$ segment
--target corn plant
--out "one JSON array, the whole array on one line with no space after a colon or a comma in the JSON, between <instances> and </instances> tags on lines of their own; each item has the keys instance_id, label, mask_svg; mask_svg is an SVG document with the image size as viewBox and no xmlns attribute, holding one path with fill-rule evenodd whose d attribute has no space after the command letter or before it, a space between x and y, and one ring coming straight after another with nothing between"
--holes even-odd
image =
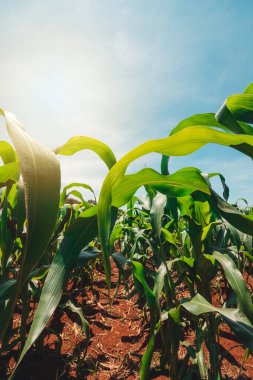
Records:
<instances>
[{"instance_id":1,"label":"corn plant","mask_svg":"<svg viewBox=\"0 0 253 380\"><path fill-rule=\"evenodd\" d=\"M6 120L6 126L14 147L5 142L0 142L0 153L4 164L0 169L0 186L4 189L1 195L1 263L0 312L2 349L11 342L11 326L14 309L18 299L22 299L22 326L19 339L21 352L18 364L43 330L60 301L66 282L83 249L88 260L90 253L86 249L96 238L100 239L109 295L111 299L110 284L111 271L110 256L114 257L123 277L124 271L114 250L114 242L118 232L123 230L119 223L114 227L120 207L130 202L134 205L133 195L142 186L146 186L148 197L144 210L136 211L138 222L133 217L133 207L129 208L124 229L128 234L122 261L130 265L136 287L144 291L150 317L150 336L147 350L142 359L140 373L141 379L148 379L150 366L157 334L161 334L164 352L162 356L162 364L169 363L171 378L182 377L177 361L177 351L181 326L180 318L181 310L186 310L197 322L198 343L196 350L200 376L207 379L208 367L203 363L202 342L209 340L212 355L210 374L214 379L221 375L215 363L217 358L215 333L217 312L228 323L248 349L253 349L249 339L252 334L252 304L250 296L238 267L226 252L219 251L220 246L212 247L210 243L210 235L217 225L226 221L234 228L247 235L252 236L253 218L227 202L227 189L224 182L224 177L220 175L224 188L224 199L215 193L206 177L196 168L186 168L169 174L169 156L180 156L189 154L209 143L213 143L231 147L253 158L253 129L248 123L253 123L253 87L251 83L243 94L230 96L217 113L196 115L184 120L165 138L144 142L117 161L111 149L103 143L91 137L75 136L52 152L30 137L12 114L1 110L1 114ZM71 155L84 149L89 149L97 153L110 170L104 180L97 204L92 205L84 199L79 191L73 190L73 186L92 190L88 185L76 183L66 186L60 194L60 167L56 155ZM217 270L217 264L223 270L226 278L236 296L236 308L218 309L211 306L210 282ZM37 275L37 271L47 274L36 311L27 339L26 328L29 281ZM126 171L130 163L153 151L163 156L160 173L148 167L129 176ZM185 275L191 296L185 303L178 301L176 289ZM146 260L143 249L156 271L151 284L147 278ZM79 197L81 203L72 209L64 205L69 194ZM172 271L177 271L179 278L173 279ZM249 250L249 242L245 240L245 247ZM11 270L14 278L10 278Z\"/></svg>"}]
</instances>

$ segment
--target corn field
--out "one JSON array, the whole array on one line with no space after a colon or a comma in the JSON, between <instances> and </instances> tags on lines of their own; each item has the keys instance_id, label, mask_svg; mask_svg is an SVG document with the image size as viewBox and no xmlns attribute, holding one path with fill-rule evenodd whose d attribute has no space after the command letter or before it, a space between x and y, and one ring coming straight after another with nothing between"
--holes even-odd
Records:
<instances>
[{"instance_id":1,"label":"corn field","mask_svg":"<svg viewBox=\"0 0 253 380\"><path fill-rule=\"evenodd\" d=\"M68 300L68 284L77 269L89 270L92 278L92 268L100 262L105 275L109 304L113 305L119 286L123 284L127 293L131 282L138 297L138 305L148 326L148 339L145 352L140 355L139 376L141 380L150 379L152 361L159 345L160 354L158 367L172 379L222 379L219 333L221 324L226 324L244 347L245 353L243 364L250 358L253 350L253 314L252 291L244 273L252 274L253 210L246 203L243 209L228 202L229 190L225 180L226 173L202 173L198 168L189 167L170 173L170 157L188 155L210 143L230 147L253 159L253 91L253 83L241 94L229 96L217 113L197 114L183 120L164 138L145 142L127 153L117 161L113 152L106 144L94 138L83 136L74 136L63 145L51 151L28 135L14 115L1 109L12 144L0 141L0 152L2 163L0 170L1 201L0 228L0 363L5 363L5 356L16 347L18 357L11 371L0 364L3 378L14 379L22 362L29 350L39 350L39 339L58 307L69 307L77 314L88 341L91 329L82 309ZM71 183L62 190L60 165L57 156L69 156L86 149L93 150L108 168L97 202L92 188L87 183ZM153 151L161 155L161 171L145 168L133 174L126 174L129 164ZM217 194L211 186L213 176L218 176L223 187L223 196ZM117 268L118 286L114 291L111 286L112 264ZM190 325L196 339L192 342L184 340L184 332ZM14 331L13 320L18 309L21 321L19 328ZM212 291L214 287L219 290L219 305L213 303ZM83 189L90 192L93 202L81 195ZM185 352L183 359L178 356L179 346L184 346ZM141 187L145 187L145 195L137 197L136 193ZM31 301L37 305L31 315Z\"/></svg>"}]
</instances>

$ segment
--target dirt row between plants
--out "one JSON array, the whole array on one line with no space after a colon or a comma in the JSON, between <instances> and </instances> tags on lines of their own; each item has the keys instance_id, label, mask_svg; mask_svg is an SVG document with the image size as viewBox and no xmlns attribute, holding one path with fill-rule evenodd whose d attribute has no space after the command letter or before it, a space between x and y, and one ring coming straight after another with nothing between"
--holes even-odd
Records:
<instances>
[{"instance_id":1,"label":"dirt row between plants","mask_svg":"<svg viewBox=\"0 0 253 380\"><path fill-rule=\"evenodd\" d=\"M69 288L72 301L83 310L84 315L90 326L90 336L89 341L81 328L79 316L67 309L58 309L41 339L41 350L30 351L23 361L18 370L15 379L20 380L38 380L42 379L53 380L79 379L96 380L133 380L138 378L141 355L145 352L148 336L148 325L145 320L143 310L138 307L137 298L132 285L128 294L125 290L125 286L121 285L118 294L110 305L104 274L99 271L95 271L93 285L86 287L69 283ZM253 379L253 359L251 355L242 367L245 351L228 327L223 323L220 333L220 345L222 357L222 373L224 378L231 379ZM152 363L152 370L150 378L160 380L169 379L168 373L159 371L159 357L161 348L157 347ZM17 355L17 351L15 347L6 357L5 363L0 364L1 379L7 379L7 370L11 371L14 366ZM117 269L113 265L112 278L112 295L116 287L117 279ZM189 327L185 333L184 339L194 343L194 333ZM186 352L185 348L180 346L179 351L179 356L182 360ZM16 326L18 326L18 314L15 314ZM215 294L214 301L217 305L217 294ZM208 355L206 349L204 355Z\"/></svg>"}]
</instances>

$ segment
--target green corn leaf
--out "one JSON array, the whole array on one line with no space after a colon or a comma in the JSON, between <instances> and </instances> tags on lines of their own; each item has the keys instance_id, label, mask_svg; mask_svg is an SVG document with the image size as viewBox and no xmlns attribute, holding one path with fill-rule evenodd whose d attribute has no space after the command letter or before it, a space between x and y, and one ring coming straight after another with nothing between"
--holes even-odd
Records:
<instances>
[{"instance_id":1,"label":"green corn leaf","mask_svg":"<svg viewBox=\"0 0 253 380\"><path fill-rule=\"evenodd\" d=\"M183 129L194 126L195 127L199 126L200 127L205 126L210 127L214 127L218 128L227 132L229 131L229 128L221 124L216 120L215 115L214 113L206 113L202 114L196 114L189 117L183 120L171 131L170 135L172 135L178 132Z\"/></svg>"},{"instance_id":2,"label":"green corn leaf","mask_svg":"<svg viewBox=\"0 0 253 380\"><path fill-rule=\"evenodd\" d=\"M1 282L0 289L0 304L4 301L10 298L12 292L15 285L17 281L15 280L8 280L2 283Z\"/></svg>"},{"instance_id":3,"label":"green corn leaf","mask_svg":"<svg viewBox=\"0 0 253 380\"><path fill-rule=\"evenodd\" d=\"M246 94L253 94L253 82L249 84L246 88L243 93Z\"/></svg>"},{"instance_id":4,"label":"green corn leaf","mask_svg":"<svg viewBox=\"0 0 253 380\"><path fill-rule=\"evenodd\" d=\"M217 225L221 224L221 221L214 221L216 222L212 222L202 229L201 241L204 241L213 227Z\"/></svg>"},{"instance_id":5,"label":"green corn leaf","mask_svg":"<svg viewBox=\"0 0 253 380\"><path fill-rule=\"evenodd\" d=\"M17 285L7 306L1 318L1 337L5 333L13 312L17 297L22 288L26 278L44 254L53 232L57 217L60 189L60 170L59 163L54 154L29 136L25 131L17 119L11 113L0 110L0 114L6 118L7 130L17 152L20 168L20 172L22 176L24 185L27 226L27 237L26 246L22 256L22 260Z\"/></svg>"},{"instance_id":6,"label":"green corn leaf","mask_svg":"<svg viewBox=\"0 0 253 380\"><path fill-rule=\"evenodd\" d=\"M63 305L60 306L63 308L68 307L72 312L77 314L79 316L83 332L85 333L87 339L89 339L90 335L90 327L88 322L85 318L83 314L82 308L78 307L75 305L69 300Z\"/></svg>"},{"instance_id":7,"label":"green corn leaf","mask_svg":"<svg viewBox=\"0 0 253 380\"><path fill-rule=\"evenodd\" d=\"M110 247L110 251L113 252L114 250L114 244L116 240L120 235L122 233L123 229L124 228L122 224L116 224L110 236L110 243L109 241Z\"/></svg>"},{"instance_id":8,"label":"green corn leaf","mask_svg":"<svg viewBox=\"0 0 253 380\"><path fill-rule=\"evenodd\" d=\"M17 204L17 183L15 183L9 188L6 195L7 195L7 199L10 210L9 211L11 214L12 212L14 217L15 213L15 208Z\"/></svg>"},{"instance_id":9,"label":"green corn leaf","mask_svg":"<svg viewBox=\"0 0 253 380\"><path fill-rule=\"evenodd\" d=\"M86 206L88 205L88 208L92 206L87 202L85 201L81 192L77 190L74 189L72 190L67 194L69 195L67 196L72 195L77 198L78 198L79 201Z\"/></svg>"},{"instance_id":10,"label":"green corn leaf","mask_svg":"<svg viewBox=\"0 0 253 380\"><path fill-rule=\"evenodd\" d=\"M152 333L148 343L148 345L147 349L144 354L141 361L140 374L140 380L149 380L150 378L150 373L149 375L150 369L150 367L152 359L154 349L155 339L155 335L156 334Z\"/></svg>"},{"instance_id":11,"label":"green corn leaf","mask_svg":"<svg viewBox=\"0 0 253 380\"><path fill-rule=\"evenodd\" d=\"M177 245L174 237L173 234L164 228L161 228L161 231L166 241L170 243L176 247Z\"/></svg>"},{"instance_id":12,"label":"green corn leaf","mask_svg":"<svg viewBox=\"0 0 253 380\"><path fill-rule=\"evenodd\" d=\"M225 132L232 132L241 134L253 134L253 129L249 124L242 122L236 120L228 109L225 103L221 108L216 114L212 113L208 113L200 114L193 115L183 120L172 130L170 134L174 134L183 129L194 126L206 126L212 128L216 128L220 129Z\"/></svg>"},{"instance_id":13,"label":"green corn leaf","mask_svg":"<svg viewBox=\"0 0 253 380\"><path fill-rule=\"evenodd\" d=\"M60 301L66 281L70 272L75 265L82 248L91 242L97 236L97 225L96 206L84 211L70 226L66 232L63 240L53 260L43 287L39 303L35 313L31 328L17 365L17 367L28 350L44 329ZM13 372L11 379L13 378L14 374Z\"/></svg>"},{"instance_id":14,"label":"green corn leaf","mask_svg":"<svg viewBox=\"0 0 253 380\"><path fill-rule=\"evenodd\" d=\"M113 259L116 265L119 270L120 274L122 274L123 278L125 278L129 272L129 267L131 263L132 262L125 257L125 256L118 252L116 254L116 252L112 254ZM129 274L128 275L129 277Z\"/></svg>"},{"instance_id":15,"label":"green corn leaf","mask_svg":"<svg viewBox=\"0 0 253 380\"><path fill-rule=\"evenodd\" d=\"M118 252L116 252L112 254L113 260L114 258L115 263L120 270L121 270L125 269L123 268L129 266L131 263L132 262L128 259L122 254Z\"/></svg>"},{"instance_id":16,"label":"green corn leaf","mask_svg":"<svg viewBox=\"0 0 253 380\"><path fill-rule=\"evenodd\" d=\"M227 106L227 105L226 101L218 111L215 116L218 122L224 125L225 126L234 133L239 134L243 134L245 133L242 127L241 123L240 123L235 119L230 111ZM251 130L249 129L247 134L251 134Z\"/></svg>"},{"instance_id":17,"label":"green corn leaf","mask_svg":"<svg viewBox=\"0 0 253 380\"><path fill-rule=\"evenodd\" d=\"M252 90L253 86L251 82L242 95L233 95L228 98L216 114L212 113L199 114L193 115L183 120L171 131L170 136L186 128L199 126L200 127L205 126L211 128L217 128L226 132L230 131L237 134L242 134L253 135L253 127L243 121L252 122L253 118L253 92ZM251 157L252 157L253 153L252 147L246 143L232 146L235 149ZM162 174L168 174L168 170L169 156L163 156L161 163L161 170Z\"/></svg>"},{"instance_id":18,"label":"green corn leaf","mask_svg":"<svg viewBox=\"0 0 253 380\"><path fill-rule=\"evenodd\" d=\"M93 190L89 185L81 183L72 183L64 187L60 195L60 206L61 208L64 204L65 200L66 200L68 195L67 194L67 190L71 189L73 187L81 187L81 188L89 190L94 196L95 198L95 194Z\"/></svg>"},{"instance_id":19,"label":"green corn leaf","mask_svg":"<svg viewBox=\"0 0 253 380\"><path fill-rule=\"evenodd\" d=\"M207 197L203 193L199 192L192 194L192 197L194 201L194 221L195 223L200 225L203 227L207 226L210 223L211 219L211 211L210 204Z\"/></svg>"},{"instance_id":20,"label":"green corn leaf","mask_svg":"<svg viewBox=\"0 0 253 380\"><path fill-rule=\"evenodd\" d=\"M78 257L77 264L79 265L86 266L89 262L91 260L100 256L101 256L101 251L97 249L94 247L90 247L86 249L81 251Z\"/></svg>"},{"instance_id":21,"label":"green corn leaf","mask_svg":"<svg viewBox=\"0 0 253 380\"><path fill-rule=\"evenodd\" d=\"M252 351L253 349L253 327L249 319L245 316L241 310L232 308L231 309L225 308L219 308L215 307L199 294L197 294L191 301L183 303L182 306L187 310L194 315L198 316L202 314L209 313L219 313L234 332L242 344L243 344L247 347Z\"/></svg>"},{"instance_id":22,"label":"green corn leaf","mask_svg":"<svg viewBox=\"0 0 253 380\"><path fill-rule=\"evenodd\" d=\"M56 154L65 155L72 155L79 151L87 149L93 151L98 154L98 155L105 163L109 169L116 163L116 159L111 149L105 144L96 139L90 137L82 136L77 136L70 138L67 143L53 150Z\"/></svg>"},{"instance_id":23,"label":"green corn leaf","mask_svg":"<svg viewBox=\"0 0 253 380\"><path fill-rule=\"evenodd\" d=\"M231 241L235 246L237 249L237 253L238 251L239 253L242 242L242 236L243 234L238 230L226 221L224 221L224 223L226 227L229 232L230 237Z\"/></svg>"},{"instance_id":24,"label":"green corn leaf","mask_svg":"<svg viewBox=\"0 0 253 380\"><path fill-rule=\"evenodd\" d=\"M19 163L17 162L10 162L12 163L8 163L2 166L0 166L0 188L6 186L9 182L9 184L17 182L19 177Z\"/></svg>"},{"instance_id":25,"label":"green corn leaf","mask_svg":"<svg viewBox=\"0 0 253 380\"><path fill-rule=\"evenodd\" d=\"M133 267L133 271L134 275L142 285L144 289L146 298L150 311L150 336L148 346L146 351L142 358L140 372L140 380L149 380L149 371L151 363L154 348L156 329L155 331L157 315L156 310L156 298L154 294L149 287L146 281L145 276L144 269L141 263L135 261L131 261Z\"/></svg>"},{"instance_id":26,"label":"green corn leaf","mask_svg":"<svg viewBox=\"0 0 253 380\"><path fill-rule=\"evenodd\" d=\"M213 206L217 209L220 215L229 222L229 223L240 231L245 233L246 234L253 236L253 216L243 214L236 208L232 206L220 197L214 190L210 189L211 191L211 197Z\"/></svg>"},{"instance_id":27,"label":"green corn leaf","mask_svg":"<svg viewBox=\"0 0 253 380\"><path fill-rule=\"evenodd\" d=\"M155 280L153 293L155 297L158 306L159 304L159 298L162 290L164 286L164 279L169 270L170 272L172 268L172 267L175 262L181 261L181 258L176 258L172 260L166 262L166 266L164 263L160 264L160 265L155 276Z\"/></svg>"},{"instance_id":28,"label":"green corn leaf","mask_svg":"<svg viewBox=\"0 0 253 380\"><path fill-rule=\"evenodd\" d=\"M4 141L0 141L0 157L1 157L4 164L5 164L17 161L16 160L16 154L13 148L8 142ZM1 116L2 114L2 112L0 112Z\"/></svg>"},{"instance_id":29,"label":"green corn leaf","mask_svg":"<svg viewBox=\"0 0 253 380\"><path fill-rule=\"evenodd\" d=\"M223 196L225 200L228 200L229 194L229 188L226 183L225 181L225 177L222 174L218 173L208 173L208 178L211 178L215 176L219 176L221 183L223 187Z\"/></svg>"},{"instance_id":30,"label":"green corn leaf","mask_svg":"<svg viewBox=\"0 0 253 380\"><path fill-rule=\"evenodd\" d=\"M128 202L140 187L148 184L154 189L168 196L172 196L179 197L187 195L197 190L203 191L207 194L210 194L209 188L206 182L197 170L191 169L180 170L168 176L162 175L154 170L149 168L146 168L134 174L126 175L117 183L113 186L112 193L112 204L117 207L120 207Z\"/></svg>"},{"instance_id":31,"label":"green corn leaf","mask_svg":"<svg viewBox=\"0 0 253 380\"><path fill-rule=\"evenodd\" d=\"M166 205L167 197L161 193L157 193L155 197L152 200L152 205L150 211L150 220L156 239L160 239L162 224L162 219L164 212L164 211Z\"/></svg>"},{"instance_id":32,"label":"green corn leaf","mask_svg":"<svg viewBox=\"0 0 253 380\"><path fill-rule=\"evenodd\" d=\"M8 280L4 282L0 285L0 303L10 298L12 291L14 288L17 281L16 279L12 280ZM42 278L43 275L44 277L44 273L48 271L48 266L43 266L41 267L36 269L32 272L30 274L28 278L29 282L32 279L37 279Z\"/></svg>"},{"instance_id":33,"label":"green corn leaf","mask_svg":"<svg viewBox=\"0 0 253 380\"><path fill-rule=\"evenodd\" d=\"M212 253L211 257L215 258L221 265L224 271L226 278L234 292L236 296L237 304L238 308L246 315L249 320L253 323L253 306L250 294L248 290L245 282L241 273L232 259L227 254L223 254L216 251Z\"/></svg>"},{"instance_id":34,"label":"green corn leaf","mask_svg":"<svg viewBox=\"0 0 253 380\"><path fill-rule=\"evenodd\" d=\"M236 133L242 133L250 135L253 135L253 128L248 124L244 122L252 123L253 117L253 96L250 89L251 85L250 84L243 94L230 96L225 102L217 113L216 116L217 121L228 127L231 130ZM251 147L246 144L242 144L242 145L235 148L246 154L250 153L252 151Z\"/></svg>"},{"instance_id":35,"label":"green corn leaf","mask_svg":"<svg viewBox=\"0 0 253 380\"><path fill-rule=\"evenodd\" d=\"M230 112L236 120L243 121L243 122L252 123L253 121L253 95L248 93L243 93L245 94L233 95L228 97L226 101L226 105Z\"/></svg>"},{"instance_id":36,"label":"green corn leaf","mask_svg":"<svg viewBox=\"0 0 253 380\"><path fill-rule=\"evenodd\" d=\"M129 164L135 160L149 153L154 152L166 155L172 155L179 156L192 153L203 146L208 143L214 143L229 146L233 146L246 143L253 147L253 136L243 135L237 135L229 134L211 129L206 127L190 127L180 131L172 136L158 140L150 140L137 147L124 156L113 166L104 180L99 199L98 206L98 222L103 254L106 275L108 287L110 289L110 270L109 251L108 246L110 230L110 213L112 201L112 188L121 181Z\"/></svg>"},{"instance_id":37,"label":"green corn leaf","mask_svg":"<svg viewBox=\"0 0 253 380\"><path fill-rule=\"evenodd\" d=\"M144 269L142 264L136 261L131 261L131 262L133 266L133 271L134 275L142 285L144 289L148 305L150 310L151 326L151 331L154 330L156 322L156 301L155 296L152 291L149 287L146 281Z\"/></svg>"},{"instance_id":38,"label":"green corn leaf","mask_svg":"<svg viewBox=\"0 0 253 380\"><path fill-rule=\"evenodd\" d=\"M191 219L195 219L195 206L193 198L191 195L189 195L187 196L178 198L177 200L179 211L180 209L180 215L183 217L187 216L188 217Z\"/></svg>"},{"instance_id":39,"label":"green corn leaf","mask_svg":"<svg viewBox=\"0 0 253 380\"><path fill-rule=\"evenodd\" d=\"M21 271L23 281L30 272L44 253L54 228L57 216L59 201L60 177L60 170L59 163L54 154L33 139L25 132L15 116L2 110L0 112L6 119L7 130L11 138L16 149L20 165L20 171L22 175L24 187L26 203L26 212L28 228L28 233L26 251L23 256Z\"/></svg>"}]
</instances>

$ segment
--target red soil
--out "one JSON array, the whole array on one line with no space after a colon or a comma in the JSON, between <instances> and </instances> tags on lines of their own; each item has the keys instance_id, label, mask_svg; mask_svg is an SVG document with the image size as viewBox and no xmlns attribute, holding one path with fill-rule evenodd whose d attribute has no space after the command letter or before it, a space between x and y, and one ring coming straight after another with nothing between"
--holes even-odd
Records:
<instances>
[{"instance_id":1,"label":"red soil","mask_svg":"<svg viewBox=\"0 0 253 380\"><path fill-rule=\"evenodd\" d=\"M83 288L69 283L69 288L72 301L83 309L83 314L90 324L91 336L88 342L80 326L79 317L67 309L58 308L48 327L50 327L41 339L41 350L31 351L27 355L18 369L15 379L20 380L61 380L71 379L104 380L114 380L118 379L131 380L138 379L138 375L141 355L145 352L147 344L148 330L143 313L137 306L137 297L131 288L129 294L125 293L125 287L121 285L119 292L115 299L109 305L104 275L99 271L95 271L93 286ZM245 350L242 345L238 343L234 335L226 325L222 323L220 333L220 344L222 359L222 374L225 379L253 379L253 359L251 355L242 367ZM15 365L15 360L17 356L17 350L13 349L6 356L5 362L0 364L0 379L7 379L7 366L10 373ZM154 369L150 379L164 380L169 378L168 374L156 373ZM193 344L195 337L194 333L189 327L185 334L185 338ZM115 289L117 280L117 269L113 265L112 286L112 294ZM159 365L159 350L154 355L152 365L153 369ZM216 306L220 306L217 294L214 291L213 302ZM183 359L185 352L185 348L180 346L179 351L179 358ZM18 312L14 319L16 328L20 321ZM251 286L253 283L252 276L249 276ZM61 345L59 339L63 340ZM208 355L207 350L204 355Z\"/></svg>"}]
</instances>

